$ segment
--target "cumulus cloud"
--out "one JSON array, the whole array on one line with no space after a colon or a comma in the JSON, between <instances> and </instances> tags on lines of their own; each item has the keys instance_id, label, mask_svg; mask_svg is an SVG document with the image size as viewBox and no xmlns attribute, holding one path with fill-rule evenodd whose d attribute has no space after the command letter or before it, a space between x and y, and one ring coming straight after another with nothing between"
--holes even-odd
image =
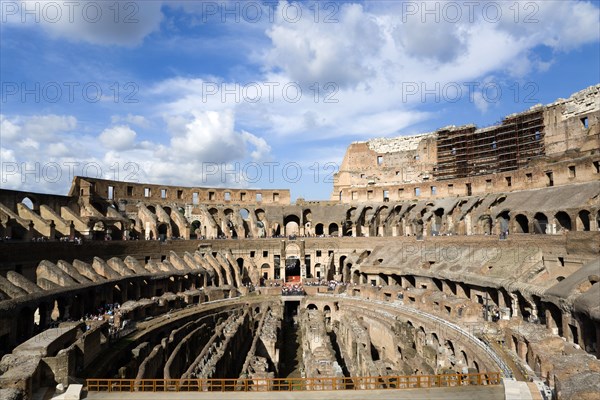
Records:
<instances>
[{"instance_id":1,"label":"cumulus cloud","mask_svg":"<svg viewBox=\"0 0 600 400\"><path fill-rule=\"evenodd\" d=\"M554 52L565 51L600 40L598 28L599 8L591 2L501 2L465 4L458 2L410 3L417 11L408 14L403 2L374 2L358 4L345 3L339 6L336 23L328 24L313 21L311 9L304 8L306 19L292 23L284 18L278 18L266 32L271 41L271 48L262 55L266 80L282 82L335 82L339 90L334 94L339 104L311 104L307 100L294 104L275 104L271 118L273 130L283 134L293 134L308 129L330 136L358 133L363 131L345 121L364 118L374 121L373 136L397 132L405 126L400 123L396 129L390 129L389 117L380 122L375 116L397 113L396 119L407 121L400 115L409 112L419 111L420 103L425 103L423 92L408 98L403 95L404 84L416 83L421 88L434 88L438 85L484 82L485 77L492 75L521 79L534 70L544 70L553 60L538 60L535 50L537 46L547 46ZM483 113L487 109L479 92L474 107ZM461 8L451 13L448 5ZM428 117L427 113L421 112L421 117Z\"/></svg>"},{"instance_id":2,"label":"cumulus cloud","mask_svg":"<svg viewBox=\"0 0 600 400\"><path fill-rule=\"evenodd\" d=\"M165 143L160 136L152 140L137 141L138 133L128 125L109 126L96 135L82 135L73 130L77 125L77 120L69 116L50 115L2 117L1 124L11 129L15 137L11 142L3 141L1 150L3 179L3 187L21 190L47 190L66 192L74 175L81 175L107 179L141 182L163 182L167 184L243 187L248 186L241 170L243 163L248 160L259 161L267 159L271 149L266 140L247 131L235 130L235 114L233 110L223 112L211 111L196 111L177 116L165 116L164 123L170 136ZM53 125L41 140L38 135L26 135L28 126L35 130L43 120ZM60 172L60 179L46 176L49 165Z\"/></svg>"},{"instance_id":3,"label":"cumulus cloud","mask_svg":"<svg viewBox=\"0 0 600 400\"><path fill-rule=\"evenodd\" d=\"M116 150L126 150L134 145L134 143L136 136L136 132L132 130L129 126L123 125L117 126L105 129L99 136L100 141L106 148Z\"/></svg>"},{"instance_id":4,"label":"cumulus cloud","mask_svg":"<svg viewBox=\"0 0 600 400\"><path fill-rule=\"evenodd\" d=\"M360 4L343 4L336 18L338 22L332 23L315 22L313 18L305 17L296 22L291 23L289 19L282 17L287 14L281 9L288 6L282 1L275 13L277 17L275 23L265 32L272 42L272 48L264 55L267 66L273 69L280 69L293 81L305 85L317 82L336 82L339 86L353 85L373 74L369 59L377 54L381 46L382 40L380 30L375 19L364 12ZM303 15L310 15L310 10L303 6Z\"/></svg>"}]
</instances>

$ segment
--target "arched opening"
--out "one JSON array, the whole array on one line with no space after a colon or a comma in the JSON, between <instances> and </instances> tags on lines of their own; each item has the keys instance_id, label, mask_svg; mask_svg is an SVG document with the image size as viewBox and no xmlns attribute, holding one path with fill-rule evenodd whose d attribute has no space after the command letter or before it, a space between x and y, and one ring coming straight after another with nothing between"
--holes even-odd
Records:
<instances>
[{"instance_id":1,"label":"arched opening","mask_svg":"<svg viewBox=\"0 0 600 400\"><path fill-rule=\"evenodd\" d=\"M332 236L338 236L339 232L339 229L337 224L335 223L331 223L329 226L329 235Z\"/></svg>"},{"instance_id":2,"label":"arched opening","mask_svg":"<svg viewBox=\"0 0 600 400\"><path fill-rule=\"evenodd\" d=\"M360 271L355 269L352 275L352 283L355 284L360 284Z\"/></svg>"},{"instance_id":3,"label":"arched opening","mask_svg":"<svg viewBox=\"0 0 600 400\"><path fill-rule=\"evenodd\" d=\"M202 235L201 224L199 220L195 220L191 223L190 230L190 237L193 238L200 238Z\"/></svg>"},{"instance_id":4,"label":"arched opening","mask_svg":"<svg viewBox=\"0 0 600 400\"><path fill-rule=\"evenodd\" d=\"M292 257L288 257L285 262L286 266L285 265L285 270L286 282L300 282L300 259L294 256Z\"/></svg>"},{"instance_id":5,"label":"arched opening","mask_svg":"<svg viewBox=\"0 0 600 400\"><path fill-rule=\"evenodd\" d=\"M430 340L430 345L437 351L440 345L440 342L438 337L436 333L431 333Z\"/></svg>"},{"instance_id":6,"label":"arched opening","mask_svg":"<svg viewBox=\"0 0 600 400\"><path fill-rule=\"evenodd\" d=\"M582 210L578 212L577 221L577 230L580 231L590 231L590 212L586 210Z\"/></svg>"},{"instance_id":7,"label":"arched opening","mask_svg":"<svg viewBox=\"0 0 600 400\"><path fill-rule=\"evenodd\" d=\"M318 308L315 304L311 303L307 305L307 309L310 310L318 310Z\"/></svg>"},{"instance_id":8,"label":"arched opening","mask_svg":"<svg viewBox=\"0 0 600 400\"><path fill-rule=\"evenodd\" d=\"M528 220L526 216L522 214L518 214L515 218L515 223L514 230L515 228L515 233L529 233L529 224Z\"/></svg>"},{"instance_id":9,"label":"arched opening","mask_svg":"<svg viewBox=\"0 0 600 400\"><path fill-rule=\"evenodd\" d=\"M22 204L26 206L31 210L35 210L35 205L32 199L28 197L24 197L21 201Z\"/></svg>"},{"instance_id":10,"label":"arched opening","mask_svg":"<svg viewBox=\"0 0 600 400\"><path fill-rule=\"evenodd\" d=\"M300 220L298 216L294 215L289 215L284 218L285 235L290 236L295 236L299 234L299 232Z\"/></svg>"},{"instance_id":11,"label":"arched opening","mask_svg":"<svg viewBox=\"0 0 600 400\"><path fill-rule=\"evenodd\" d=\"M505 210L503 211L497 215L497 220L499 228L499 233L502 237L503 236L509 231L509 226L510 220L509 211Z\"/></svg>"},{"instance_id":12,"label":"arched opening","mask_svg":"<svg viewBox=\"0 0 600 400\"><path fill-rule=\"evenodd\" d=\"M339 269L338 273L341 274L343 273L343 267L346 257L347 256L343 256L345 255L339 257Z\"/></svg>"},{"instance_id":13,"label":"arched opening","mask_svg":"<svg viewBox=\"0 0 600 400\"><path fill-rule=\"evenodd\" d=\"M260 285L263 286L264 286L264 281L269 279L270 277L270 265L267 263L263 263L261 266L260 272L261 274L260 281Z\"/></svg>"},{"instance_id":14,"label":"arched opening","mask_svg":"<svg viewBox=\"0 0 600 400\"><path fill-rule=\"evenodd\" d=\"M444 213L444 209L443 208L439 208L437 209L436 209L432 218L431 227L431 232L432 236L436 236L441 232L442 228L442 218Z\"/></svg>"},{"instance_id":15,"label":"arched opening","mask_svg":"<svg viewBox=\"0 0 600 400\"><path fill-rule=\"evenodd\" d=\"M371 356L373 361L377 361L381 359L380 358L379 352L373 344L372 342L370 346Z\"/></svg>"},{"instance_id":16,"label":"arched opening","mask_svg":"<svg viewBox=\"0 0 600 400\"><path fill-rule=\"evenodd\" d=\"M315 235L320 236L324 234L324 225L321 223L319 223L315 225Z\"/></svg>"},{"instance_id":17,"label":"arched opening","mask_svg":"<svg viewBox=\"0 0 600 400\"><path fill-rule=\"evenodd\" d=\"M305 224L308 222L312 222L312 213L310 209L307 209L303 211L303 223Z\"/></svg>"},{"instance_id":18,"label":"arched opening","mask_svg":"<svg viewBox=\"0 0 600 400\"><path fill-rule=\"evenodd\" d=\"M248 220L250 214L248 210L244 208L243 208L239 210L239 213L242 219L244 220Z\"/></svg>"},{"instance_id":19,"label":"arched opening","mask_svg":"<svg viewBox=\"0 0 600 400\"><path fill-rule=\"evenodd\" d=\"M475 369L478 374L480 371L479 365L474 359L472 363L473 369Z\"/></svg>"},{"instance_id":20,"label":"arched opening","mask_svg":"<svg viewBox=\"0 0 600 400\"><path fill-rule=\"evenodd\" d=\"M344 222L343 231L343 236L352 236L352 229L353 225L352 221L348 221L348 220Z\"/></svg>"},{"instance_id":21,"label":"arched opening","mask_svg":"<svg viewBox=\"0 0 600 400\"><path fill-rule=\"evenodd\" d=\"M479 219L479 226L480 234L489 235L491 235L492 231L492 220L490 216L488 215L482 215Z\"/></svg>"},{"instance_id":22,"label":"arched opening","mask_svg":"<svg viewBox=\"0 0 600 400\"><path fill-rule=\"evenodd\" d=\"M158 239L162 241L165 241L167 237L168 229L168 227L166 223L162 223L157 227L158 233Z\"/></svg>"},{"instance_id":23,"label":"arched opening","mask_svg":"<svg viewBox=\"0 0 600 400\"><path fill-rule=\"evenodd\" d=\"M564 230L570 231L572 226L570 216L565 212L561 211L555 214L555 219L558 226Z\"/></svg>"},{"instance_id":24,"label":"arched opening","mask_svg":"<svg viewBox=\"0 0 600 400\"><path fill-rule=\"evenodd\" d=\"M536 234L546 234L548 222L548 219L546 215L542 213L536 213L534 216L533 227L535 235Z\"/></svg>"},{"instance_id":25,"label":"arched opening","mask_svg":"<svg viewBox=\"0 0 600 400\"><path fill-rule=\"evenodd\" d=\"M241 258L237 258L236 262L238 267L238 269L241 275L243 275L243 273L244 259L240 257Z\"/></svg>"},{"instance_id":26,"label":"arched opening","mask_svg":"<svg viewBox=\"0 0 600 400\"><path fill-rule=\"evenodd\" d=\"M468 357L465 351L461 351L460 354L459 363L466 367L467 365L468 367Z\"/></svg>"},{"instance_id":27,"label":"arched opening","mask_svg":"<svg viewBox=\"0 0 600 400\"><path fill-rule=\"evenodd\" d=\"M94 224L94 225L92 229L93 233L93 238L96 240L104 240L106 232L106 228L103 222L99 221Z\"/></svg>"},{"instance_id":28,"label":"arched opening","mask_svg":"<svg viewBox=\"0 0 600 400\"><path fill-rule=\"evenodd\" d=\"M147 205L146 208L154 214L156 214L156 210L154 206L150 205Z\"/></svg>"}]
</instances>

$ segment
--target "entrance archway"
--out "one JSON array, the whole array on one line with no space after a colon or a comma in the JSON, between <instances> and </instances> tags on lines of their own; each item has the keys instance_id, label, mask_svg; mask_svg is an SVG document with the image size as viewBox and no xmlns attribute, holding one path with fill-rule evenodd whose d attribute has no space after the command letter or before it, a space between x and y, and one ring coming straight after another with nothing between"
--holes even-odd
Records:
<instances>
[{"instance_id":1,"label":"entrance archway","mask_svg":"<svg viewBox=\"0 0 600 400\"><path fill-rule=\"evenodd\" d=\"M285 272L286 282L300 282L300 277L301 273L300 268L300 260L297 256L293 256L287 258L285 262Z\"/></svg>"}]
</instances>

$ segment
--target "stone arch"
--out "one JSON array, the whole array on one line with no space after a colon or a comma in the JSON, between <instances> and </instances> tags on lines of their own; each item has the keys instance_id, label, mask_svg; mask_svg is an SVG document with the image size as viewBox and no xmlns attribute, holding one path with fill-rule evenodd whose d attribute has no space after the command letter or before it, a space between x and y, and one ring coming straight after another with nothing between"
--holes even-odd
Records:
<instances>
[{"instance_id":1,"label":"stone arch","mask_svg":"<svg viewBox=\"0 0 600 400\"><path fill-rule=\"evenodd\" d=\"M490 216L491 215L483 215L481 216L480 216L478 221L479 233L482 234L487 235L491 235L492 233L492 220Z\"/></svg>"},{"instance_id":2,"label":"stone arch","mask_svg":"<svg viewBox=\"0 0 600 400\"><path fill-rule=\"evenodd\" d=\"M315 277L320 278L322 278L323 277L321 269L321 263L316 263L314 267L315 275Z\"/></svg>"},{"instance_id":3,"label":"stone arch","mask_svg":"<svg viewBox=\"0 0 600 400\"><path fill-rule=\"evenodd\" d=\"M455 347L451 340L446 340L444 343L444 345L445 349L449 356L455 356Z\"/></svg>"},{"instance_id":4,"label":"stone arch","mask_svg":"<svg viewBox=\"0 0 600 400\"><path fill-rule=\"evenodd\" d=\"M565 212L563 211L558 211L554 216L556 222L558 226L563 229L569 231L572 229L572 225L570 216Z\"/></svg>"},{"instance_id":5,"label":"stone arch","mask_svg":"<svg viewBox=\"0 0 600 400\"><path fill-rule=\"evenodd\" d=\"M157 226L157 231L160 239L163 240L167 238L168 232L168 226L166 223L162 223Z\"/></svg>"},{"instance_id":6,"label":"stone arch","mask_svg":"<svg viewBox=\"0 0 600 400\"><path fill-rule=\"evenodd\" d=\"M580 210L577 215L576 222L576 227L577 231L590 231L590 212L586 210Z\"/></svg>"},{"instance_id":7,"label":"stone arch","mask_svg":"<svg viewBox=\"0 0 600 400\"><path fill-rule=\"evenodd\" d=\"M459 354L458 362L466 367L468 366L468 357L465 351L463 350L461 350Z\"/></svg>"},{"instance_id":8,"label":"stone arch","mask_svg":"<svg viewBox=\"0 0 600 400\"><path fill-rule=\"evenodd\" d=\"M430 340L431 346L435 348L436 350L439 348L440 344L439 338L435 332L432 332L430 336Z\"/></svg>"},{"instance_id":9,"label":"stone arch","mask_svg":"<svg viewBox=\"0 0 600 400\"><path fill-rule=\"evenodd\" d=\"M324 234L324 225L321 223L319 223L315 225L315 235L319 236Z\"/></svg>"},{"instance_id":10,"label":"stone arch","mask_svg":"<svg viewBox=\"0 0 600 400\"><path fill-rule=\"evenodd\" d=\"M521 214L518 214L515 216L513 228L514 233L529 233L529 223L528 219L525 215Z\"/></svg>"},{"instance_id":11,"label":"stone arch","mask_svg":"<svg viewBox=\"0 0 600 400\"><path fill-rule=\"evenodd\" d=\"M501 234L509 230L510 220L510 215L509 210L504 210L499 213L496 216L498 233Z\"/></svg>"},{"instance_id":12,"label":"stone arch","mask_svg":"<svg viewBox=\"0 0 600 400\"><path fill-rule=\"evenodd\" d=\"M360 271L357 269L356 268L353 272L352 277L352 283L355 284L360 284Z\"/></svg>"},{"instance_id":13,"label":"stone arch","mask_svg":"<svg viewBox=\"0 0 600 400\"><path fill-rule=\"evenodd\" d=\"M352 236L353 232L354 220L354 215L356 211L356 207L350 207L346 212L346 219L342 230L343 236Z\"/></svg>"},{"instance_id":14,"label":"stone arch","mask_svg":"<svg viewBox=\"0 0 600 400\"><path fill-rule=\"evenodd\" d=\"M190 235L191 238L198 238L202 236L201 222L197 219L193 221L192 222L190 226L191 230Z\"/></svg>"},{"instance_id":15,"label":"stone arch","mask_svg":"<svg viewBox=\"0 0 600 400\"><path fill-rule=\"evenodd\" d=\"M533 233L538 234L546 234L547 230L548 221L548 217L543 213L539 212L534 215L533 228Z\"/></svg>"},{"instance_id":16,"label":"stone arch","mask_svg":"<svg viewBox=\"0 0 600 400\"><path fill-rule=\"evenodd\" d=\"M309 303L308 305L307 303L306 309L311 310L318 310L317 304L316 306L314 303Z\"/></svg>"},{"instance_id":17,"label":"stone arch","mask_svg":"<svg viewBox=\"0 0 600 400\"><path fill-rule=\"evenodd\" d=\"M20 203L26 206L31 210L38 210L39 208L39 204L36 198L33 196L28 195L28 196L23 197L20 201Z\"/></svg>"},{"instance_id":18,"label":"stone arch","mask_svg":"<svg viewBox=\"0 0 600 400\"><path fill-rule=\"evenodd\" d=\"M329 235L334 236L338 236L339 232L339 228L337 223L331 223L328 228L329 232Z\"/></svg>"},{"instance_id":19,"label":"stone arch","mask_svg":"<svg viewBox=\"0 0 600 400\"><path fill-rule=\"evenodd\" d=\"M265 220L266 216L265 211L261 208L259 208L255 210L255 215L257 220L261 221Z\"/></svg>"},{"instance_id":20,"label":"stone arch","mask_svg":"<svg viewBox=\"0 0 600 400\"><path fill-rule=\"evenodd\" d=\"M443 208L439 207L433 213L431 220L431 231L432 235L441 233L443 224L443 220L444 210Z\"/></svg>"},{"instance_id":21,"label":"stone arch","mask_svg":"<svg viewBox=\"0 0 600 400\"><path fill-rule=\"evenodd\" d=\"M312 222L312 213L310 209L305 209L303 212L303 222L304 224L308 222Z\"/></svg>"},{"instance_id":22,"label":"stone arch","mask_svg":"<svg viewBox=\"0 0 600 400\"><path fill-rule=\"evenodd\" d=\"M248 209L244 208L240 208L242 209L239 209L239 213L241 218L245 221L249 219L249 217L250 213Z\"/></svg>"},{"instance_id":23,"label":"stone arch","mask_svg":"<svg viewBox=\"0 0 600 400\"><path fill-rule=\"evenodd\" d=\"M301 232L299 231L300 223L300 219L297 215L293 214L291 214L284 217L284 221L285 234L289 236L290 235L297 235Z\"/></svg>"},{"instance_id":24,"label":"stone arch","mask_svg":"<svg viewBox=\"0 0 600 400\"><path fill-rule=\"evenodd\" d=\"M339 269L338 273L340 274L344 273L343 272L344 263L347 257L344 255L343 255L339 257Z\"/></svg>"}]
</instances>

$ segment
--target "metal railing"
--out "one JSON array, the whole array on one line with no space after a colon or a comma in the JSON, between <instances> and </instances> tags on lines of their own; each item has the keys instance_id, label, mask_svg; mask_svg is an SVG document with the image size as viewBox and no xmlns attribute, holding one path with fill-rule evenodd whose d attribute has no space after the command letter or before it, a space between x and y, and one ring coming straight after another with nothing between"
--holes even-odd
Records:
<instances>
[{"instance_id":1,"label":"metal railing","mask_svg":"<svg viewBox=\"0 0 600 400\"><path fill-rule=\"evenodd\" d=\"M490 372L486 373L456 374L421 375L361 377L328 377L304 378L210 379L86 379L86 387L89 392L157 392L238 391L248 392L253 391L302 391L403 389L492 385L500 385L502 380L501 372Z\"/></svg>"}]
</instances>

